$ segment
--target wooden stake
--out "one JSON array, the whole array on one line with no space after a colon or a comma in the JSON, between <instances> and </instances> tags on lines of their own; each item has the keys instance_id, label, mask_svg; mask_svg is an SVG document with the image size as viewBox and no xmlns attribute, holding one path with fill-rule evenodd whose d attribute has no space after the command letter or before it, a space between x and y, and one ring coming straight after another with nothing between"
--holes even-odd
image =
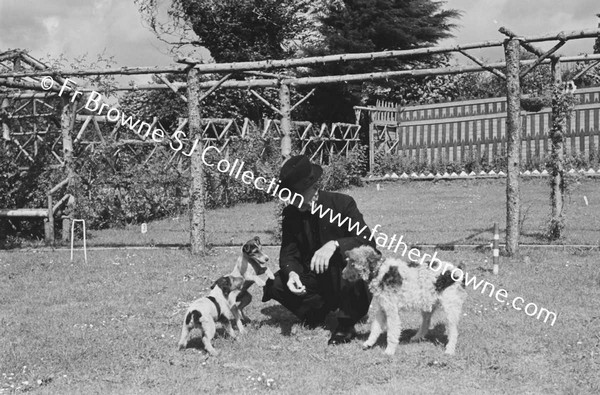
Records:
<instances>
[{"instance_id":1,"label":"wooden stake","mask_svg":"<svg viewBox=\"0 0 600 395\"><path fill-rule=\"evenodd\" d=\"M499 271L499 228L497 223L494 223L493 247L493 273L494 275L498 275Z\"/></svg>"},{"instance_id":2,"label":"wooden stake","mask_svg":"<svg viewBox=\"0 0 600 395\"><path fill-rule=\"evenodd\" d=\"M45 223L44 222L45 228L45 243L53 245L54 243L54 223L53 204L52 195L47 195L48 208L47 217L44 219Z\"/></svg>"},{"instance_id":3,"label":"wooden stake","mask_svg":"<svg viewBox=\"0 0 600 395\"><path fill-rule=\"evenodd\" d=\"M519 77L520 65L520 43L518 39L512 38L507 43L505 48L507 84L507 184L506 189L507 205L506 250L509 255L515 255L518 251L520 231L519 227L520 213L520 164L521 146L520 93L520 81Z\"/></svg>"}]
</instances>

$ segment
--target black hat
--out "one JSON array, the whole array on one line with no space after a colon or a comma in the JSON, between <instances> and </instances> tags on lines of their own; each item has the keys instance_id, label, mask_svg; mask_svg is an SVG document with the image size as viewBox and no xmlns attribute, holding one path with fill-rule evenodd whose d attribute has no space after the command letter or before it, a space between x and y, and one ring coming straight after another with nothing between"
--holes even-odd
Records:
<instances>
[{"instance_id":1,"label":"black hat","mask_svg":"<svg viewBox=\"0 0 600 395\"><path fill-rule=\"evenodd\" d=\"M307 156L301 155L293 156L284 162L281 169L279 178L281 182L281 188L286 188L297 193L303 193L321 177L323 170L321 166L311 163Z\"/></svg>"}]
</instances>

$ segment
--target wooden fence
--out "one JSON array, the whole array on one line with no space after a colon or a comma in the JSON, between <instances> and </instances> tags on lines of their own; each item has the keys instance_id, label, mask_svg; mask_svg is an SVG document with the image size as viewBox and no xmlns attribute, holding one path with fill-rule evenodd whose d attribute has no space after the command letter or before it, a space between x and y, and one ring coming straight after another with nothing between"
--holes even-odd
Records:
<instances>
[{"instance_id":1,"label":"wooden fence","mask_svg":"<svg viewBox=\"0 0 600 395\"><path fill-rule=\"evenodd\" d=\"M450 163L462 163L474 157L491 164L495 158L506 153L506 97L444 103L438 104L400 107L394 103L379 101L375 107L369 108L370 122L371 166L376 152L392 153L413 158L420 164L437 162ZM568 122L565 147L567 155L579 156L585 161L593 162L598 160L600 140L600 87L576 90L575 95L579 100ZM550 149L548 134L551 124L551 108L545 108L538 112L522 111L522 121L523 131L521 152L523 164L539 163L544 160Z\"/></svg>"}]
</instances>

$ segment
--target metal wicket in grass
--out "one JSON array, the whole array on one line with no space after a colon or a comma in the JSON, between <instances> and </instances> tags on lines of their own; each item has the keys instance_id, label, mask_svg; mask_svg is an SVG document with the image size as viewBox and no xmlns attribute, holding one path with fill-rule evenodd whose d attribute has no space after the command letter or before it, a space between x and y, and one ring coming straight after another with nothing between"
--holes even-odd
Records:
<instances>
[{"instance_id":1,"label":"metal wicket in grass","mask_svg":"<svg viewBox=\"0 0 600 395\"><path fill-rule=\"evenodd\" d=\"M494 222L494 229L493 244L492 248L493 252L493 273L494 275L498 275L499 269L499 231L498 224Z\"/></svg>"}]
</instances>

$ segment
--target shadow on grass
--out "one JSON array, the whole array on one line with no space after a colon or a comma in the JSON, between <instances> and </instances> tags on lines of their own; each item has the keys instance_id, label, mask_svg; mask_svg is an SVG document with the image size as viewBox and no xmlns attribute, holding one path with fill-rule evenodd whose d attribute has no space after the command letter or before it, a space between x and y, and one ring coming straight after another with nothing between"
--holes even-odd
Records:
<instances>
[{"instance_id":1,"label":"shadow on grass","mask_svg":"<svg viewBox=\"0 0 600 395\"><path fill-rule=\"evenodd\" d=\"M207 350L206 350L202 341L201 333L198 329L194 329L190 334L189 340L185 349L194 349L203 351L208 356L209 354ZM214 340L221 338L231 338L227 332L226 332L225 328L219 325L216 330L215 336L210 340L214 347Z\"/></svg>"},{"instance_id":2,"label":"shadow on grass","mask_svg":"<svg viewBox=\"0 0 600 395\"><path fill-rule=\"evenodd\" d=\"M434 328L430 329L427 335L422 342L429 342L435 345L443 345L445 346L448 340L445 334L445 324L437 324ZM417 329L406 329L402 331L399 341L401 345L410 343L410 339L417 333ZM384 333L379 338L373 347L376 347L385 349L387 345L386 333ZM356 338L365 341L369 335L369 331L357 334Z\"/></svg>"},{"instance_id":3,"label":"shadow on grass","mask_svg":"<svg viewBox=\"0 0 600 395\"><path fill-rule=\"evenodd\" d=\"M261 313L269 317L269 318L260 322L261 325L267 325L281 328L281 334L284 336L291 336L292 332L292 326L297 322L299 322L298 318L291 313L284 307L278 304L276 305L272 305L261 309Z\"/></svg>"},{"instance_id":4,"label":"shadow on grass","mask_svg":"<svg viewBox=\"0 0 600 395\"><path fill-rule=\"evenodd\" d=\"M266 325L280 328L282 336L291 336L294 334L292 329L295 324L301 325L300 320L294 315L281 305L277 304L263 308L261 312L270 318L259 322L259 325ZM312 329L320 328L331 331L337 327L337 319L334 312L330 312L325 319L323 324L316 327L307 327L305 328Z\"/></svg>"}]
</instances>

